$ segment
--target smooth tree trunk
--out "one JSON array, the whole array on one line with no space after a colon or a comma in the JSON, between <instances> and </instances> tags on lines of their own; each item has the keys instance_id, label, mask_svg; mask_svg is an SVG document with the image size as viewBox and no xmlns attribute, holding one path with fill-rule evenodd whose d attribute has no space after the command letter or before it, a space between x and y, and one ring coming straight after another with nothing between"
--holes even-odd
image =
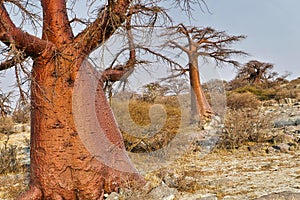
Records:
<instances>
[{"instance_id":1,"label":"smooth tree trunk","mask_svg":"<svg viewBox=\"0 0 300 200\"><path fill-rule=\"evenodd\" d=\"M72 105L72 99L77 71L85 59L74 54L76 61L62 57L55 58L42 56L35 60L32 75L31 99L32 103L31 124L31 162L30 169L31 173L30 184L30 190L19 197L21 199L102 199L104 193L109 193L113 191L117 191L120 186L127 186L135 180L141 179L137 174L133 173L119 171L108 166L91 153L83 143L79 135L74 119ZM124 149L123 141L101 87L99 87L97 92L95 105L99 108L96 121L98 120L108 139L119 148ZM71 48L65 50L62 54L70 54L76 50ZM105 148L105 145L99 141L99 148ZM54 55L50 52L45 52L45 55ZM109 156L111 160L115 159L113 154ZM127 159L124 162L130 163ZM98 84L101 86L101 80Z\"/></svg>"},{"instance_id":2,"label":"smooth tree trunk","mask_svg":"<svg viewBox=\"0 0 300 200\"><path fill-rule=\"evenodd\" d=\"M210 119L213 113L213 111L207 100L207 99L205 95L200 81L200 77L198 67L198 59L194 60L190 59L189 68L190 83L191 89L191 121L194 122L198 122L203 120L206 121Z\"/></svg>"}]
</instances>

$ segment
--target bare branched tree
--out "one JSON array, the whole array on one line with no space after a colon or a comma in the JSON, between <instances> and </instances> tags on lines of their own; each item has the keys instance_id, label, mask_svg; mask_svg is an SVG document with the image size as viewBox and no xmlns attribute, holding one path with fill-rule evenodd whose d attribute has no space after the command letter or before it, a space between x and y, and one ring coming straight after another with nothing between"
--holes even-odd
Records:
<instances>
[{"instance_id":1,"label":"bare branched tree","mask_svg":"<svg viewBox=\"0 0 300 200\"><path fill-rule=\"evenodd\" d=\"M160 48L152 44L148 44L151 39L155 37L154 31L160 31L165 27L172 24L172 20L164 8L162 7L150 5L137 4L130 7L125 24L122 30L119 32L126 42L124 46L114 56L113 60L108 68L105 69L102 76L106 81L106 88L108 89L109 97L112 95L112 89L115 82L120 81L123 85L124 88L128 78L138 66L142 66L147 72L150 65L154 63L165 63L170 66L177 66L173 68L182 68L180 64L176 60L171 58L166 54L160 51ZM124 60L124 55L126 56L125 63L118 63L118 58Z\"/></svg>"},{"instance_id":2,"label":"bare branched tree","mask_svg":"<svg viewBox=\"0 0 300 200\"><path fill-rule=\"evenodd\" d=\"M166 94L172 95L176 95L177 96L184 93L189 91L189 87L188 82L187 80L179 77L175 77L177 78L171 78L163 82L163 86L167 89Z\"/></svg>"},{"instance_id":3,"label":"bare branched tree","mask_svg":"<svg viewBox=\"0 0 300 200\"><path fill-rule=\"evenodd\" d=\"M272 72L274 65L270 63L261 62L256 60L252 60L248 62L243 66L244 67L239 68L238 72L237 77L242 78L248 80L250 84L260 84L267 81L268 80L272 79L274 77L278 76L278 73L276 72Z\"/></svg>"},{"instance_id":4,"label":"bare branched tree","mask_svg":"<svg viewBox=\"0 0 300 200\"><path fill-rule=\"evenodd\" d=\"M199 67L199 57L207 61L210 59L213 59L218 67L224 63L228 63L238 67L239 64L236 60L232 59L233 56L246 55L246 53L242 51L237 50L230 48L232 44L241 40L245 38L245 36L231 36L222 31L217 31L209 27L205 28L189 27L184 26L183 24L179 24L178 26L169 31L166 35L169 35L171 39L164 45L174 49L178 49L182 52L186 53L188 57L188 62L187 68L182 69L178 69L181 74L187 71L189 72L190 83L192 91L191 104L192 120L197 122L199 118L205 119L209 119L213 115L213 111L210 106L204 94L201 84L200 80Z\"/></svg>"}]
</instances>

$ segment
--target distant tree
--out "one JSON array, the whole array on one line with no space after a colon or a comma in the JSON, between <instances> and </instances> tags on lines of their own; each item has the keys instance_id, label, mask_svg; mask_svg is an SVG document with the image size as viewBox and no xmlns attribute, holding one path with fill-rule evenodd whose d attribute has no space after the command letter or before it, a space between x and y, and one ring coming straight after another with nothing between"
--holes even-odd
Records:
<instances>
[{"instance_id":1,"label":"distant tree","mask_svg":"<svg viewBox=\"0 0 300 200\"><path fill-rule=\"evenodd\" d=\"M189 89L188 81L186 79L180 78L172 78L165 81L164 81L162 85L166 88L166 94L172 95L176 95L176 96L188 91L189 91L190 87Z\"/></svg>"},{"instance_id":2,"label":"distant tree","mask_svg":"<svg viewBox=\"0 0 300 200\"><path fill-rule=\"evenodd\" d=\"M278 72L273 71L274 65L270 63L263 62L256 60L251 60L238 69L237 75L235 79L234 78L234 82L239 83L240 83L240 87L244 83L245 85L245 82L251 85L259 85L265 83L269 83L279 81L283 81L288 75L289 77L289 73L286 73L280 76Z\"/></svg>"},{"instance_id":3,"label":"distant tree","mask_svg":"<svg viewBox=\"0 0 300 200\"><path fill-rule=\"evenodd\" d=\"M238 75L236 75L240 78L248 80L250 84L260 84L278 75L279 74L275 72L271 72L272 68L273 70L274 65L270 63L261 62L256 60L252 60L248 62L242 67L238 70Z\"/></svg>"},{"instance_id":4,"label":"distant tree","mask_svg":"<svg viewBox=\"0 0 300 200\"><path fill-rule=\"evenodd\" d=\"M211 59L215 61L218 66L224 63L229 63L235 66L239 66L239 63L230 57L240 55L245 55L245 52L233 49L230 48L230 45L241 40L245 38L245 36L231 36L227 34L223 31L217 31L209 27L205 28L191 27L187 27L183 24L179 24L174 31L170 31L167 35L170 35L170 39L166 45L172 48L177 49L187 54L188 58L188 64L187 68L181 68L181 75L187 71L189 72L189 76L191 88L191 106L192 120L194 121L198 119L209 119L213 115L213 111L206 98L203 90L201 84L199 70L199 57L205 60ZM187 43L182 40L187 39Z\"/></svg>"},{"instance_id":5,"label":"distant tree","mask_svg":"<svg viewBox=\"0 0 300 200\"><path fill-rule=\"evenodd\" d=\"M157 82L153 82L155 83L150 83L143 86L142 97L144 101L150 102L154 102L155 99L159 96L164 96L166 92L167 88L162 86Z\"/></svg>"}]
</instances>

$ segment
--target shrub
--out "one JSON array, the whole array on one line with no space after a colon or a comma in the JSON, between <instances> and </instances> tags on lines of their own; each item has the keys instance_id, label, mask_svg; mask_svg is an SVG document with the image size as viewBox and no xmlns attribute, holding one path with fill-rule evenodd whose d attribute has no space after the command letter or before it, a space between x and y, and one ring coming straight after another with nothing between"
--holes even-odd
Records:
<instances>
[{"instance_id":1,"label":"shrub","mask_svg":"<svg viewBox=\"0 0 300 200\"><path fill-rule=\"evenodd\" d=\"M174 138L178 131L181 121L181 112L178 101L177 103L172 100L177 100L173 97L166 97L162 98L160 97L153 103L149 103L148 101L136 100L129 101L129 105L126 104L126 102L118 101L117 100L112 102L112 107L120 128L123 135L125 145L128 150L134 152L139 152L152 151L161 148L165 146Z\"/></svg>"},{"instance_id":2,"label":"shrub","mask_svg":"<svg viewBox=\"0 0 300 200\"><path fill-rule=\"evenodd\" d=\"M275 97L273 98L276 100L284 99L285 98L297 98L297 94L298 92L294 89L289 89L291 90L285 89L279 89L276 93Z\"/></svg>"},{"instance_id":3,"label":"shrub","mask_svg":"<svg viewBox=\"0 0 300 200\"><path fill-rule=\"evenodd\" d=\"M254 143L266 142L270 139L267 131L266 130L272 126L271 119L266 116L261 116L259 109L245 109L237 110L227 109L227 116L225 120L225 126L218 142L217 147L227 149L236 149L240 147L249 142L256 142Z\"/></svg>"},{"instance_id":4,"label":"shrub","mask_svg":"<svg viewBox=\"0 0 300 200\"><path fill-rule=\"evenodd\" d=\"M13 121L16 123L28 123L30 119L30 114L29 110L17 110L13 112Z\"/></svg>"},{"instance_id":5,"label":"shrub","mask_svg":"<svg viewBox=\"0 0 300 200\"><path fill-rule=\"evenodd\" d=\"M19 172L21 168L22 170L21 164L17 158L17 146L15 145L8 145L9 136L7 136L7 140L5 141L3 146L0 149L0 174L6 174L8 173Z\"/></svg>"},{"instance_id":6,"label":"shrub","mask_svg":"<svg viewBox=\"0 0 300 200\"><path fill-rule=\"evenodd\" d=\"M227 106L232 109L252 108L257 108L259 107L261 103L255 95L249 92L243 93L238 93L232 92L234 93L230 93L227 98Z\"/></svg>"},{"instance_id":7,"label":"shrub","mask_svg":"<svg viewBox=\"0 0 300 200\"><path fill-rule=\"evenodd\" d=\"M0 133L6 134L10 134L13 133L13 129L14 125L13 121L11 117L1 117L0 120Z\"/></svg>"},{"instance_id":8,"label":"shrub","mask_svg":"<svg viewBox=\"0 0 300 200\"><path fill-rule=\"evenodd\" d=\"M16 107L12 114L12 117L15 123L28 123L30 119L30 103L29 103L25 101L21 101L19 102L18 102Z\"/></svg>"},{"instance_id":9,"label":"shrub","mask_svg":"<svg viewBox=\"0 0 300 200\"><path fill-rule=\"evenodd\" d=\"M256 86L246 86L239 88L235 90L234 91L238 93L244 93L249 92L257 96L259 100L268 100L273 99L276 95L276 90L272 88L263 88Z\"/></svg>"}]
</instances>

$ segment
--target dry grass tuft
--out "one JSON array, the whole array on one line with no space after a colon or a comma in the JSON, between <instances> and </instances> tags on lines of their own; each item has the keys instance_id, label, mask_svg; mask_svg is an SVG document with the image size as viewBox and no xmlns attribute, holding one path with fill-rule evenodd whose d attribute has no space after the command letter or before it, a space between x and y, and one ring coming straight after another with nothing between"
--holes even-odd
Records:
<instances>
[{"instance_id":1,"label":"dry grass tuft","mask_svg":"<svg viewBox=\"0 0 300 200\"><path fill-rule=\"evenodd\" d=\"M227 106L232 109L236 109L249 108L257 109L260 105L261 103L258 99L254 94L249 92L243 93L236 93L232 92L234 93L230 93L227 98Z\"/></svg>"}]
</instances>

